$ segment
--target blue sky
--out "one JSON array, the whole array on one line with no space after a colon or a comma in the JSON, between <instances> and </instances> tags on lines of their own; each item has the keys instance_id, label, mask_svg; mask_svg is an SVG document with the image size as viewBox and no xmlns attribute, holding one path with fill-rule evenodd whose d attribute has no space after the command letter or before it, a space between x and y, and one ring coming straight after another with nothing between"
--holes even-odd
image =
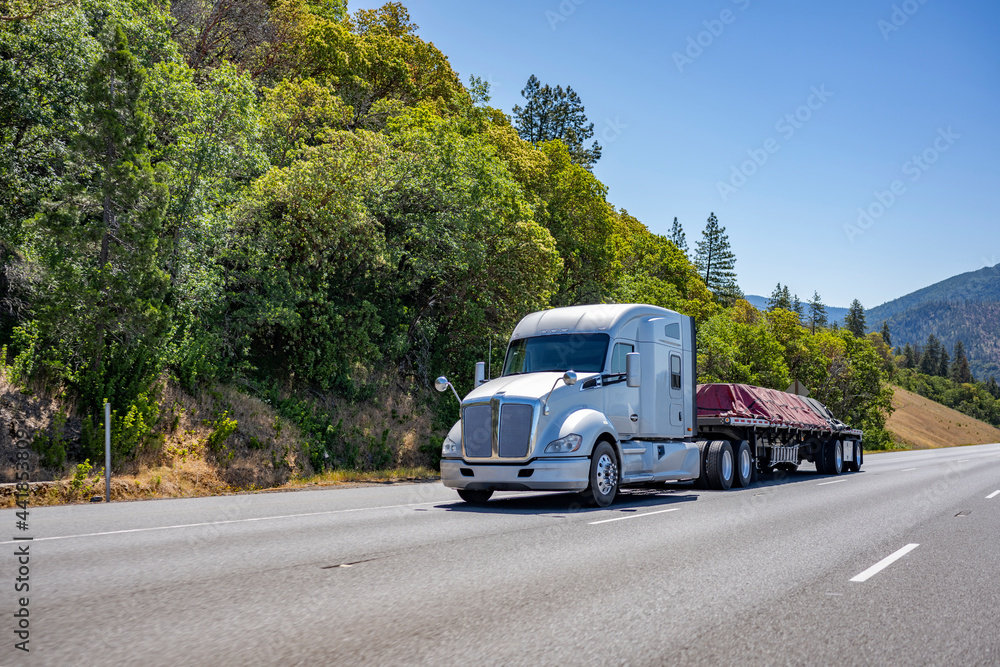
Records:
<instances>
[{"instance_id":1,"label":"blue sky","mask_svg":"<svg viewBox=\"0 0 1000 667\"><path fill-rule=\"evenodd\" d=\"M856 297L869 308L953 275L1000 263L1000 39L1000 3L983 0L843 0L817 3L787 0L716 0L615 3L604 0L509 0L503 3L448 0L405 0L421 38L436 43L465 82L472 73L492 82L492 105L510 113L531 73L545 83L573 86L582 100L605 154L593 171L609 188L609 201L643 221L653 232L665 234L677 215L693 248L711 211L726 228L737 259L737 276L744 292L768 295L779 280L804 300L817 290L828 305L845 306ZM382 3L350 2L351 11Z\"/></svg>"}]
</instances>

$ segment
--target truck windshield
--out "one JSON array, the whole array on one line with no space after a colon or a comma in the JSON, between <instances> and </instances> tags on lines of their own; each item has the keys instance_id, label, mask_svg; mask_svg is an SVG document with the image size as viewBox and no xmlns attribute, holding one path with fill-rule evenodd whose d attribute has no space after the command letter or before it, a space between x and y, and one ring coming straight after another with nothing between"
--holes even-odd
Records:
<instances>
[{"instance_id":1,"label":"truck windshield","mask_svg":"<svg viewBox=\"0 0 1000 667\"><path fill-rule=\"evenodd\" d=\"M575 333L540 336L512 341L508 349L505 361L503 376L536 372L573 370L579 372L599 372L603 370L610 339L609 335L596 333L586 334Z\"/></svg>"}]
</instances>

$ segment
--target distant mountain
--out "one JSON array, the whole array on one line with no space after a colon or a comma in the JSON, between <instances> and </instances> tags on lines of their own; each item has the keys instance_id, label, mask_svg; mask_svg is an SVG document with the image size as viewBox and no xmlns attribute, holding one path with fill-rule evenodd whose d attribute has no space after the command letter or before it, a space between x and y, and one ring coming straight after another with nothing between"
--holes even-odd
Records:
<instances>
[{"instance_id":1,"label":"distant mountain","mask_svg":"<svg viewBox=\"0 0 1000 667\"><path fill-rule=\"evenodd\" d=\"M922 345L931 332L941 340L951 354L956 341L961 340L965 346L973 372L981 380L995 375L1000 379L1000 264L952 277L866 311L866 322L871 331L881 330L882 322L888 320L893 346L901 346L907 343Z\"/></svg>"},{"instance_id":2,"label":"distant mountain","mask_svg":"<svg viewBox=\"0 0 1000 667\"><path fill-rule=\"evenodd\" d=\"M835 321L843 324L843 320L848 310L847 308L843 308L826 306L828 320L828 324L832 325ZM769 297L765 297L756 295L745 295L743 298L756 308L762 311L766 310L768 306ZM804 313L808 313L808 303L803 300Z\"/></svg>"}]
</instances>

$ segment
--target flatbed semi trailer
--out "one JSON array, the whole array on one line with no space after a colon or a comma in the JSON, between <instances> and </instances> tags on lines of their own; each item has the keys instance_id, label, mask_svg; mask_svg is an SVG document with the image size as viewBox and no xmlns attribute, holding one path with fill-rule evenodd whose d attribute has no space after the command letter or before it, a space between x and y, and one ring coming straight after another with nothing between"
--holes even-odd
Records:
<instances>
[{"instance_id":1,"label":"flatbed semi trailer","mask_svg":"<svg viewBox=\"0 0 1000 667\"><path fill-rule=\"evenodd\" d=\"M557 308L525 316L512 333L500 378L486 379L484 364L477 364L474 389L462 399L444 376L434 383L439 391L453 390L460 404L460 418L442 443L441 481L470 503L484 503L498 490L580 491L586 500L600 506L610 505L621 487L690 480L705 488L724 489L753 485L756 475L813 461L822 475L860 469L863 461L862 432L844 425L817 401L769 389L736 384L696 384L696 343L694 319L669 310L640 303Z\"/></svg>"}]
</instances>

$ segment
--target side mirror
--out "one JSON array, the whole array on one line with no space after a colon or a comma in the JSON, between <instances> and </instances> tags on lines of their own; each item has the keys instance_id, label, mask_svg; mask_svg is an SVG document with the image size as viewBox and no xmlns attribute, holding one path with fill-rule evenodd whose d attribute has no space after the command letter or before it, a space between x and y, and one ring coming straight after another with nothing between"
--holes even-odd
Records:
<instances>
[{"instance_id":1,"label":"side mirror","mask_svg":"<svg viewBox=\"0 0 1000 667\"><path fill-rule=\"evenodd\" d=\"M486 382L486 366L485 362L477 362L475 368L474 387L477 388Z\"/></svg>"},{"instance_id":2,"label":"side mirror","mask_svg":"<svg viewBox=\"0 0 1000 667\"><path fill-rule=\"evenodd\" d=\"M640 357L639 353L632 352L626 355L626 382L628 387L639 387L641 383L641 376Z\"/></svg>"},{"instance_id":3,"label":"side mirror","mask_svg":"<svg viewBox=\"0 0 1000 667\"><path fill-rule=\"evenodd\" d=\"M560 381L561 381L568 386L574 385L577 381L577 374L573 370L566 371L562 377L556 380L543 402L543 415L549 415L549 409L548 402L552 393Z\"/></svg>"},{"instance_id":4,"label":"side mirror","mask_svg":"<svg viewBox=\"0 0 1000 667\"><path fill-rule=\"evenodd\" d=\"M450 387L461 407L461 399L458 395L453 385L449 382L445 376L441 376L436 379L434 385L435 389L439 392L445 392Z\"/></svg>"}]
</instances>

